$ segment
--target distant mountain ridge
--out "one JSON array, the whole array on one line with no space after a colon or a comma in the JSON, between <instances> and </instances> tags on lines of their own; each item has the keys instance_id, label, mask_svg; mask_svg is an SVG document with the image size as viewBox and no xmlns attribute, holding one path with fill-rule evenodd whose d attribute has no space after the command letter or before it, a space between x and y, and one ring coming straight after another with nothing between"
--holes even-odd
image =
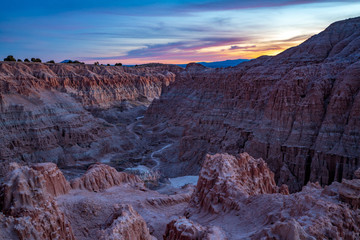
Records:
<instances>
[{"instance_id":1,"label":"distant mountain ridge","mask_svg":"<svg viewBox=\"0 0 360 240\"><path fill-rule=\"evenodd\" d=\"M217 61L215 62L197 62L197 63L202 65L206 67L213 68L219 68L232 67L236 66L241 63L243 62L250 61L250 59L236 59L234 60ZM185 68L187 64L177 64L178 66L183 67Z\"/></svg>"}]
</instances>

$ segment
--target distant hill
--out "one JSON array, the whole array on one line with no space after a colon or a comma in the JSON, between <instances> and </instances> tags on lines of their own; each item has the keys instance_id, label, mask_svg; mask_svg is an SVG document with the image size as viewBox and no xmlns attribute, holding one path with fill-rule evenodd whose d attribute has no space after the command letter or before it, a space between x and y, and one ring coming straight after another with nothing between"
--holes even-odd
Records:
<instances>
[{"instance_id":1,"label":"distant hill","mask_svg":"<svg viewBox=\"0 0 360 240\"><path fill-rule=\"evenodd\" d=\"M249 61L249 59L238 59L234 60L229 60L213 62L197 62L197 63L210 68L219 68L232 67L237 65L243 62ZM185 68L187 64L178 64L178 66L183 67Z\"/></svg>"}]
</instances>

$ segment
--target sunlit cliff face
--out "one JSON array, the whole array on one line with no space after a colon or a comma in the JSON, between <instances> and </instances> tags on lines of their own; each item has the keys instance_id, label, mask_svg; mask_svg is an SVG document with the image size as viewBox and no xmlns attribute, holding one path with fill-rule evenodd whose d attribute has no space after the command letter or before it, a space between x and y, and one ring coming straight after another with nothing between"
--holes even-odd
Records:
<instances>
[{"instance_id":1,"label":"sunlit cliff face","mask_svg":"<svg viewBox=\"0 0 360 240\"><path fill-rule=\"evenodd\" d=\"M250 59L265 55L274 55L290 47L297 45L325 28L332 22L360 15L360 2L351 0L346 1L324 0L253 0L237 1L233 0L165 1L140 0L135 3L126 3L118 1L90 1L80 0L75 2L68 0L52 2L42 0L35 3L21 0L14 3L6 2L0 11L0 55L4 57L11 54L18 58L40 57L45 60L61 61L65 59L75 59L91 63L98 61L102 63L111 63L138 64L150 62L177 63L185 63L193 61L219 61L229 59Z\"/></svg>"}]
</instances>

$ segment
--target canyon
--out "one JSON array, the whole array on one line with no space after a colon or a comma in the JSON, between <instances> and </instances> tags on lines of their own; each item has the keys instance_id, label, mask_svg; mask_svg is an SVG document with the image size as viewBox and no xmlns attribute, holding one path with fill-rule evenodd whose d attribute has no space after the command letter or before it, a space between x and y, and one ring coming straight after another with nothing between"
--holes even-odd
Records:
<instances>
[{"instance_id":1,"label":"canyon","mask_svg":"<svg viewBox=\"0 0 360 240\"><path fill-rule=\"evenodd\" d=\"M360 17L332 23L328 28L299 45L274 56L264 56L232 67L212 69L196 63L189 63L185 69L174 65L160 64L147 64L134 67L38 63L0 62L0 239L258 239L360 239L360 233L360 51Z\"/></svg>"},{"instance_id":2,"label":"canyon","mask_svg":"<svg viewBox=\"0 0 360 240\"><path fill-rule=\"evenodd\" d=\"M62 167L73 169L79 166L85 166L85 171L89 163L101 161L109 162L112 157L117 159L134 158L140 161L146 149L130 124L143 114L153 99L159 96L163 87L170 84L175 78L175 73L182 68L166 65L152 65L135 68L99 66L72 64L9 63L3 61L0 65L1 86L0 90L1 122L0 129L1 137L0 146L1 150L0 154L1 164L5 166L8 162L15 161L20 163L53 162ZM0 177L4 175L0 170Z\"/></svg>"},{"instance_id":3,"label":"canyon","mask_svg":"<svg viewBox=\"0 0 360 240\"><path fill-rule=\"evenodd\" d=\"M266 56L241 64L234 68L218 69L210 69L197 64L189 64L184 71L176 75L175 81L168 87L164 88L160 98L155 100L150 106L145 116L146 123L162 130L169 129L179 132L178 140L174 146L177 156L166 160L165 164L169 176L176 176L184 172L195 174L199 171L204 157L208 153L214 154L220 152L234 154L246 152L255 157L264 159L275 174L275 178L278 184L287 184L291 192L298 191L309 182L318 182L324 186L343 179L351 179L355 170L359 167L360 145L360 83L359 79L360 69L360 17L331 24L327 29L296 47L291 48L273 57Z\"/></svg>"}]
</instances>

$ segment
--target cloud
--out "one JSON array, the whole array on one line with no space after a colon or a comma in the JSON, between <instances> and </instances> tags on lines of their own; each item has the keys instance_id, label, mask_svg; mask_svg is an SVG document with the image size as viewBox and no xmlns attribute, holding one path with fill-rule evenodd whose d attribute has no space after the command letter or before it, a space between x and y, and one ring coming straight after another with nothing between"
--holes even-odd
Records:
<instances>
[{"instance_id":1,"label":"cloud","mask_svg":"<svg viewBox=\"0 0 360 240\"><path fill-rule=\"evenodd\" d=\"M256 46L257 45L245 46L240 46L235 45L231 46L228 50L237 50L244 49L255 48Z\"/></svg>"},{"instance_id":2,"label":"cloud","mask_svg":"<svg viewBox=\"0 0 360 240\"><path fill-rule=\"evenodd\" d=\"M206 37L208 38L203 38L196 40L185 41L181 41L163 44L157 44L147 45L146 47L129 51L126 57L137 58L145 57L162 56L172 54L178 54L176 55L185 54L197 54L197 51L206 48L215 47L234 44L235 43L244 43L250 41L250 38L246 37L237 38L233 37L224 38L224 37L220 38L216 37Z\"/></svg>"},{"instance_id":3,"label":"cloud","mask_svg":"<svg viewBox=\"0 0 360 240\"><path fill-rule=\"evenodd\" d=\"M286 39L283 39L268 41L270 43L291 43L295 42L304 41L306 40L315 34L315 33L311 34L307 34L299 35Z\"/></svg>"},{"instance_id":4,"label":"cloud","mask_svg":"<svg viewBox=\"0 0 360 240\"><path fill-rule=\"evenodd\" d=\"M360 5L358 1L318 0L168 0L108 1L86 0L72 1L68 0L56 1L41 0L33 2L19 0L15 2L5 1L0 10L0 55L5 56L9 54L20 57L38 56L43 59L54 59L58 61L65 59L102 60L107 61L124 59L123 63L161 60L165 62L169 59L187 61L211 61L240 58L254 58L262 54L275 54L284 49L295 45L321 30L334 21L356 16ZM347 4L352 1L356 4Z\"/></svg>"}]
</instances>

